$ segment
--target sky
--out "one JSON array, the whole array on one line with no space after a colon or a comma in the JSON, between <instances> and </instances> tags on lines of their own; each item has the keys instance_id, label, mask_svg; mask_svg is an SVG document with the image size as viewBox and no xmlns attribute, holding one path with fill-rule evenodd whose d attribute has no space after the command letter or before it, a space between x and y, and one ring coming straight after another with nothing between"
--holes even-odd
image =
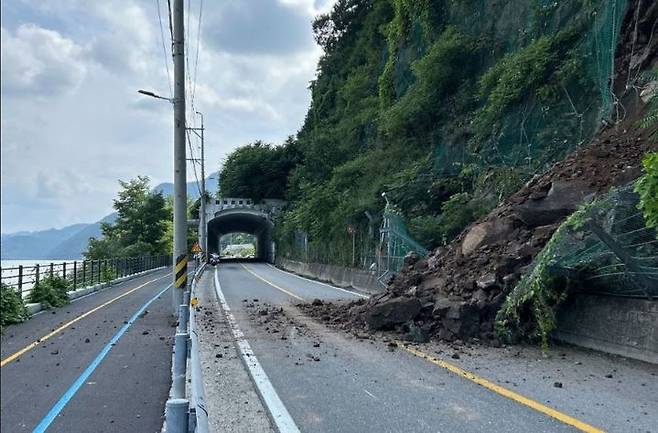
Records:
<instances>
[{"instance_id":1,"label":"sky","mask_svg":"<svg viewBox=\"0 0 658 433\"><path fill-rule=\"evenodd\" d=\"M97 221L112 211L112 201L119 188L118 179L128 180L142 174L150 177L153 185L172 181L173 112L170 103L137 94L139 88L169 97L173 71L166 0L125 0L103 1L73 0L9 0L1 2L1 233L58 228L75 223ZM329 9L333 0L189 0L190 12L186 17L188 61L188 109L194 94L194 108L204 114L206 133L206 173L216 172L225 156L238 146L260 139L277 144L300 129L310 101L309 83L315 76L317 62L322 52L313 39L311 24L314 16ZM199 127L199 118L189 111L187 124ZM188 181L195 177L188 164ZM162 19L163 43L157 5ZM198 144L193 142L193 151L198 153ZM201 31L198 24L201 6Z\"/></svg>"}]
</instances>

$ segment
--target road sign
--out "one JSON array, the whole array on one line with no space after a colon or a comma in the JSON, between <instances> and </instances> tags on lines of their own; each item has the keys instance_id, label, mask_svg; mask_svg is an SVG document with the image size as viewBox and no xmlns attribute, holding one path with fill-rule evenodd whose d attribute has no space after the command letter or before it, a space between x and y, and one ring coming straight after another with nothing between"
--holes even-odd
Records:
<instances>
[{"instance_id":1,"label":"road sign","mask_svg":"<svg viewBox=\"0 0 658 433\"><path fill-rule=\"evenodd\" d=\"M200 248L198 241L192 247L192 252L194 253L198 253L202 252L201 246Z\"/></svg>"}]
</instances>

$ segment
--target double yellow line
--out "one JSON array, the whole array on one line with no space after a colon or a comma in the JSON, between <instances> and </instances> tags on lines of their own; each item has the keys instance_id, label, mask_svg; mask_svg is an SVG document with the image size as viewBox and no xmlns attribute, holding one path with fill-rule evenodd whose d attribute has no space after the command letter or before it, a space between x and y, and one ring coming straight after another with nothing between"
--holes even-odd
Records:
<instances>
[{"instance_id":1,"label":"double yellow line","mask_svg":"<svg viewBox=\"0 0 658 433\"><path fill-rule=\"evenodd\" d=\"M124 297L149 284L169 276L169 274L161 277L148 281L120 295L115 297L104 303L69 321L42 337L34 341L1 361L0 362L0 368L3 367L13 361L40 344L56 335L77 322Z\"/></svg>"}]
</instances>

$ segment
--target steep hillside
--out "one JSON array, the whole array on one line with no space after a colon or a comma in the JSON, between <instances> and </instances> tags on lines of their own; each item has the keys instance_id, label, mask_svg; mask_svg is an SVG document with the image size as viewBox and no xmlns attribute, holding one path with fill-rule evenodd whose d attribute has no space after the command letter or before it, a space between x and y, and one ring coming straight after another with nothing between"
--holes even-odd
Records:
<instances>
[{"instance_id":1,"label":"steep hillside","mask_svg":"<svg viewBox=\"0 0 658 433\"><path fill-rule=\"evenodd\" d=\"M604 120L601 126L592 125L593 141L583 140L587 135L579 135L585 144L541 173L534 176L517 191L447 244L436 249L425 259L417 255L408 257L401 271L391 282L384 293L367 301L356 302L346 306L329 304L304 307L311 313L344 327L362 329L396 329L407 333L409 339L423 340L431 336L447 340L476 338L497 342L494 332L494 321L502 304L523 275L528 273L538 253L545 247L560 224L587 199L608 192L612 186L627 185L641 174L641 159L648 152L658 152L658 125L647 112L655 113L656 96L648 100L646 90L656 85L656 76L640 79L648 68L658 66L658 3L629 2L623 10L619 35L613 38L615 50L607 86L612 105L606 105L602 95L591 94L577 102L597 104ZM525 56L527 47L508 57L484 74L480 84L498 67L516 69L511 59ZM575 145L558 141L547 146L556 155ZM540 316L553 307L545 302L541 311L522 310L522 314ZM529 70L515 78L525 83ZM476 113L474 123L487 109L486 102L483 110ZM529 290L548 290L541 286L532 286ZM534 59L540 61L546 57L544 53ZM492 172L489 166L484 172L488 177ZM567 120L564 132L569 136Z\"/></svg>"},{"instance_id":2,"label":"steep hillside","mask_svg":"<svg viewBox=\"0 0 658 433\"><path fill-rule=\"evenodd\" d=\"M611 125L631 115L640 105L636 93L621 101L611 85L615 73L619 75L614 83L624 89L637 89L640 85L639 72L648 66L657 45L650 38L656 6L653 2L640 2L642 11L636 15L630 1L574 0L555 2L517 0L477 1L340 0L328 15L319 17L314 24L317 40L326 52L319 62L317 79L311 83L312 103L295 142L285 144L302 153L301 162L283 182L288 185L287 198L292 203L279 228L280 254L296 257L301 244L318 261L346 263L351 256L351 238L345 227L355 227L364 262L372 250L369 228L378 224L386 203L382 193L402 216L412 236L429 249L449 242L466 226L487 213L531 178L590 140L602 125ZM624 19L626 28L636 31L627 60L620 57L615 71L615 53ZM304 232L309 246L295 240Z\"/></svg>"}]
</instances>

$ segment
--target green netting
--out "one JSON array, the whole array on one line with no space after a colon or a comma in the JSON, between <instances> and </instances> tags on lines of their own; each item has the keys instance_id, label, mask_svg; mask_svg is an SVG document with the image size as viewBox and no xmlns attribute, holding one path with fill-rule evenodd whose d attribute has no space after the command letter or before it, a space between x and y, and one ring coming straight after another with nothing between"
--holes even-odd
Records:
<instances>
[{"instance_id":1,"label":"green netting","mask_svg":"<svg viewBox=\"0 0 658 433\"><path fill-rule=\"evenodd\" d=\"M580 292L653 299L658 299L658 237L655 228L647 227L643 216L637 207L640 198L633 190L633 184L622 188L613 190L604 198L581 208L565 221L535 260L531 272L523 277L507 298L496 319L496 330L501 337L512 339L523 337L542 340L545 344L556 325L555 312L560 304L572 293Z\"/></svg>"},{"instance_id":2,"label":"green netting","mask_svg":"<svg viewBox=\"0 0 658 433\"><path fill-rule=\"evenodd\" d=\"M526 167L532 173L563 157L580 145L589 141L604 119L609 120L616 112L615 98L611 88L614 65L615 51L628 0L568 0L559 2L543 0L514 0L502 3L483 0L452 2L446 11L448 23L491 46L481 68L482 73L502 58L504 54L516 52L542 36L554 37L561 31L577 29L576 39L568 48L574 63L552 73L553 77L559 77L559 84L544 88L539 94L531 92L504 113L491 137L467 150L463 138L447 139L448 131L441 131L436 138L443 138L435 149L435 168L438 172L455 174L464 163L480 161L485 163ZM563 52L558 61L564 60L566 56Z\"/></svg>"},{"instance_id":3,"label":"green netting","mask_svg":"<svg viewBox=\"0 0 658 433\"><path fill-rule=\"evenodd\" d=\"M407 230L401 214L388 205L383 218L383 224L380 230L380 267L388 272L398 272L402 268L405 256L410 252L414 252L422 256L426 256L428 251L410 236Z\"/></svg>"},{"instance_id":4,"label":"green netting","mask_svg":"<svg viewBox=\"0 0 658 433\"><path fill-rule=\"evenodd\" d=\"M627 296L658 298L658 239L655 228L646 227L643 215L637 208L639 197L630 186L612 192L603 200L595 204L585 215L586 220L581 229L566 230L556 246L550 272L567 277L585 291Z\"/></svg>"}]
</instances>

